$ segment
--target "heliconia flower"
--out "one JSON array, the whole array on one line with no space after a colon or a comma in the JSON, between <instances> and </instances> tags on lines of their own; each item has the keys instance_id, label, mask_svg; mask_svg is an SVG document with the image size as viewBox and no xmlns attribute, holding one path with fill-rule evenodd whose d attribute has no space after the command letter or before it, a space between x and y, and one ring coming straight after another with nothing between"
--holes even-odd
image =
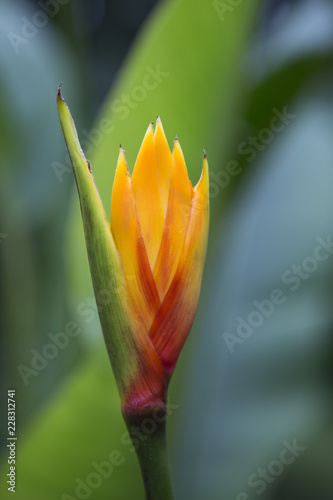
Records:
<instances>
[{"instance_id":1,"label":"heliconia flower","mask_svg":"<svg viewBox=\"0 0 333 500\"><path fill-rule=\"evenodd\" d=\"M171 154L159 117L154 131L150 123L143 141L131 177L126 162L124 150L120 147L112 193L110 225L106 216L96 188L90 166L81 149L74 123L59 89L57 101L60 120L72 163L79 195L87 248L94 290L98 305L101 325L120 394L123 413L127 418L154 408L164 408L167 384L192 325L198 304L207 245L209 218L209 180L207 159L204 154L202 175L194 189L189 179L181 147L176 137Z\"/></svg>"}]
</instances>

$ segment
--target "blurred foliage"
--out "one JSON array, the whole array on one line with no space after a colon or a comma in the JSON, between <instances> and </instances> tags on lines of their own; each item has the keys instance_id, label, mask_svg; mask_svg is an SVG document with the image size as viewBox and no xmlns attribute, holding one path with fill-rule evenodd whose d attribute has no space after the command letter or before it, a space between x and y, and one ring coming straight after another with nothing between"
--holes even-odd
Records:
<instances>
[{"instance_id":1,"label":"blurred foliage","mask_svg":"<svg viewBox=\"0 0 333 500\"><path fill-rule=\"evenodd\" d=\"M55 95L58 82L64 81L63 94L72 111L103 202L108 213L119 142L124 147L131 170L147 125L160 114L169 142L177 132L193 184L198 180L202 163L202 147L206 148L211 172L212 219L207 263L198 316L171 384L170 402L179 406L170 417L169 435L177 498L187 500L253 499L330 500L333 488L330 472L332 432L332 264L329 259L247 340L230 353L222 337L224 331L235 333L237 316L246 317L253 309L253 300L265 300L274 288L281 288L281 274L313 253L317 237L326 238L333 228L332 113L333 8L331 1L242 2L235 8L227 2L161 1L141 30L93 125L88 125L91 110L100 100L91 96L95 87L84 88L80 76L95 68L93 79L111 80L105 45L99 42L98 58L84 66L86 48L77 41L87 32L81 27L77 39L70 31L64 10L55 19L67 34L67 40L50 26L28 43L21 54L10 53L7 40L8 26L19 25L21 14L6 2L1 4L0 29L4 42L0 47L0 111L1 205L12 208L0 210L0 233L9 233L0 246L3 349L3 369L7 377L2 392L10 386L17 387L19 430L17 499L27 500L76 498L75 489L81 480L86 483L101 462L118 461L109 476L86 492L86 498L144 498L137 461L126 439L118 397L103 342L94 302L76 192L68 204L72 178L55 109ZM70 320L78 323L82 331L39 375L30 377L27 387L17 372L17 364L29 365L32 348L41 351L50 340L46 333L62 331ZM248 476L277 458L283 441L297 439L308 450L259 494L247 484ZM252 155L244 152L251 136L257 138L269 126L275 111L285 110L296 117L266 145L261 142ZM91 23L98 26L104 14L99 1ZM113 46L109 65L119 65ZM230 161L238 163L231 175ZM72 11L78 21L75 2Z\"/></svg>"},{"instance_id":2,"label":"blurred foliage","mask_svg":"<svg viewBox=\"0 0 333 500\"><path fill-rule=\"evenodd\" d=\"M0 58L0 124L1 194L0 231L8 236L1 242L1 339L3 360L1 370L6 377L1 377L2 393L10 386L16 387L22 412L19 416L19 423L23 422L48 395L55 384L63 378L75 362L80 348L72 344L63 354L62 365L54 364L53 370L45 371L44 376L35 378L27 391L17 370L19 364L29 365L32 348L40 349L45 343L47 332L60 330L66 320L67 306L64 266L61 256L63 243L64 221L67 212L70 184L62 185L58 182L50 166L62 145L57 117L54 112L54 90L64 72L68 74L68 90L76 110L80 93L76 88L76 75L79 71L70 49L53 29L45 30L15 53L7 35L11 32L20 33L21 21L19 15L31 18L35 10L20 10L7 0L1 3L0 30L1 35Z\"/></svg>"}]
</instances>

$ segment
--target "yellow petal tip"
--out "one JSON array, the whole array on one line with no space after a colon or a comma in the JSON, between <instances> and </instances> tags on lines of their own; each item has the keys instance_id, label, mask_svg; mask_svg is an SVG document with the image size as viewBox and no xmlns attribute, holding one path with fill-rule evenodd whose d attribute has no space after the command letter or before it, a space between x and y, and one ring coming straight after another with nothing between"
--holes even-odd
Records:
<instances>
[{"instance_id":1,"label":"yellow petal tip","mask_svg":"<svg viewBox=\"0 0 333 500\"><path fill-rule=\"evenodd\" d=\"M155 129L154 134L155 145L158 153L158 158L160 163L168 163L171 167L171 153L161 120L159 116L157 116L156 125ZM160 168L164 169L167 167L164 165L159 165Z\"/></svg>"},{"instance_id":2,"label":"yellow petal tip","mask_svg":"<svg viewBox=\"0 0 333 500\"><path fill-rule=\"evenodd\" d=\"M119 151L118 160L117 162L116 173L119 171L123 170L124 171L129 175L129 171L125 155L125 153L124 149L123 149L120 144Z\"/></svg>"},{"instance_id":3,"label":"yellow petal tip","mask_svg":"<svg viewBox=\"0 0 333 500\"><path fill-rule=\"evenodd\" d=\"M160 129L165 136L164 131L162 123L160 116L157 116L155 129L154 134L155 137Z\"/></svg>"},{"instance_id":4,"label":"yellow petal tip","mask_svg":"<svg viewBox=\"0 0 333 500\"><path fill-rule=\"evenodd\" d=\"M147 129L143 142L149 135L154 135L154 126L153 122L150 122Z\"/></svg>"},{"instance_id":5,"label":"yellow petal tip","mask_svg":"<svg viewBox=\"0 0 333 500\"><path fill-rule=\"evenodd\" d=\"M182 149L179 142L177 135L176 134L173 144L173 148L172 155L174 155L178 153L183 157L183 154Z\"/></svg>"},{"instance_id":6,"label":"yellow petal tip","mask_svg":"<svg viewBox=\"0 0 333 500\"><path fill-rule=\"evenodd\" d=\"M206 152L204 152L203 163L202 170L200 178L198 182L194 188L194 193L198 194L196 195L201 197L204 204L207 203L203 200L209 200L209 171L208 162L206 154Z\"/></svg>"},{"instance_id":7,"label":"yellow petal tip","mask_svg":"<svg viewBox=\"0 0 333 500\"><path fill-rule=\"evenodd\" d=\"M173 146L172 159L174 165L175 165L178 171L178 169L182 169L187 172L186 173L187 180L188 180L188 176L187 171L186 164L183 152L178 139L176 135Z\"/></svg>"}]
</instances>

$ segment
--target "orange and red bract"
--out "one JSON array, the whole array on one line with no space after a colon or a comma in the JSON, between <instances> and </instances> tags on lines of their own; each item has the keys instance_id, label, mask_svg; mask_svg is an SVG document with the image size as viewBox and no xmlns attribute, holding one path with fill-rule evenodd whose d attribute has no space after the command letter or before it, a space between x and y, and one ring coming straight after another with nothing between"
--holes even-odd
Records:
<instances>
[{"instance_id":1,"label":"orange and red bract","mask_svg":"<svg viewBox=\"0 0 333 500\"><path fill-rule=\"evenodd\" d=\"M121 147L113 187L111 209L111 229L119 254L126 277L129 290L145 323L148 335L151 339L164 367L166 374L170 377L193 322L198 303L207 244L209 219L208 168L206 157L204 157L202 176L194 190L189 179L183 154L178 139L175 139L171 154L160 119L158 117L155 131L150 123L138 155L131 179L123 151Z\"/></svg>"}]
</instances>

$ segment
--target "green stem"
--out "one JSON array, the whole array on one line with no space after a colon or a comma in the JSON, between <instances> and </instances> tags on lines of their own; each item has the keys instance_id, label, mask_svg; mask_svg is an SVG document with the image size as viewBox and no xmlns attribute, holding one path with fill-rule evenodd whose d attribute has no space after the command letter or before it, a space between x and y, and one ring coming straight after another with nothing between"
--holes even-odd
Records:
<instances>
[{"instance_id":1,"label":"green stem","mask_svg":"<svg viewBox=\"0 0 333 500\"><path fill-rule=\"evenodd\" d=\"M166 428L165 421L157 423L155 419L145 418L138 424L138 420L135 425L127 423L129 431L139 459L147 500L172 500L174 499L170 473L170 468L167 451L166 442Z\"/></svg>"}]
</instances>

